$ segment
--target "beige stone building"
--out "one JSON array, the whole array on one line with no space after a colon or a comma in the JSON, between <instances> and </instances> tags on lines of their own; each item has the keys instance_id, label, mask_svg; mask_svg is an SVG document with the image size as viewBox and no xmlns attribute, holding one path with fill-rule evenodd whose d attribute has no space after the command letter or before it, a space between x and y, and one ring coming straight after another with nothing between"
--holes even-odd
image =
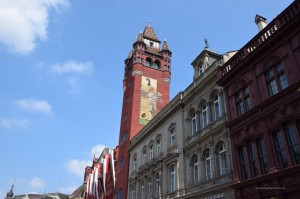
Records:
<instances>
[{"instance_id":1,"label":"beige stone building","mask_svg":"<svg viewBox=\"0 0 300 199\"><path fill-rule=\"evenodd\" d=\"M207 46L192 63L194 70L194 75L192 84L182 92L179 93L132 139L129 147L130 159L128 191L127 199L171 198L234 198L234 193L230 186L232 182L232 175L228 137L228 133L226 129L226 111L224 107L223 90L215 84L216 80L216 74L218 67L224 63L235 52L232 52L220 55L212 51Z\"/></svg>"}]
</instances>

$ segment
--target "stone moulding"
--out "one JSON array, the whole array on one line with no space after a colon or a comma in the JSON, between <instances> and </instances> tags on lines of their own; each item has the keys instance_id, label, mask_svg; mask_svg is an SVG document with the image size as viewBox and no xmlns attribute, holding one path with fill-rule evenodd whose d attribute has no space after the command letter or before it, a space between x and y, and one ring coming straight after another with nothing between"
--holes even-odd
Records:
<instances>
[{"instance_id":1,"label":"stone moulding","mask_svg":"<svg viewBox=\"0 0 300 199\"><path fill-rule=\"evenodd\" d=\"M139 76L143 74L143 72L138 70L134 70L132 73L132 76L135 77L136 75Z\"/></svg>"},{"instance_id":2,"label":"stone moulding","mask_svg":"<svg viewBox=\"0 0 300 199\"><path fill-rule=\"evenodd\" d=\"M170 79L168 78L163 78L163 81L166 83L170 83Z\"/></svg>"}]
</instances>

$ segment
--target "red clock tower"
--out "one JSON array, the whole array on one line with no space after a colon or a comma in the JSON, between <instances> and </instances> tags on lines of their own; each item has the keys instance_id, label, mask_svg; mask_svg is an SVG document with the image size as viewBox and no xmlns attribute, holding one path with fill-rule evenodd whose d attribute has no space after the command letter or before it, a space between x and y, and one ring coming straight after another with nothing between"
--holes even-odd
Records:
<instances>
[{"instance_id":1,"label":"red clock tower","mask_svg":"<svg viewBox=\"0 0 300 199\"><path fill-rule=\"evenodd\" d=\"M115 198L120 199L118 198L127 199L127 193L128 179L130 156L129 158L128 148L130 144L130 140L168 103L170 98L169 94L171 70L171 53L165 38L162 46L149 22L144 31L139 33L136 40L133 44L133 48L131 49L128 57L125 61L123 88L124 92L123 97L123 102L120 129L119 142L119 147L117 155L116 175Z\"/></svg>"}]
</instances>

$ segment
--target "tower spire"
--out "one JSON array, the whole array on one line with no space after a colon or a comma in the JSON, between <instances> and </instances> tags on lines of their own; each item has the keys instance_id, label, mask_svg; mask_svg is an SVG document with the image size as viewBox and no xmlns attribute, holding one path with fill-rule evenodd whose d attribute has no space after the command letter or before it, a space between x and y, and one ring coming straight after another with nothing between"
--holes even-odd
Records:
<instances>
[{"instance_id":1,"label":"tower spire","mask_svg":"<svg viewBox=\"0 0 300 199\"><path fill-rule=\"evenodd\" d=\"M151 27L151 20L149 16L148 27Z\"/></svg>"}]
</instances>

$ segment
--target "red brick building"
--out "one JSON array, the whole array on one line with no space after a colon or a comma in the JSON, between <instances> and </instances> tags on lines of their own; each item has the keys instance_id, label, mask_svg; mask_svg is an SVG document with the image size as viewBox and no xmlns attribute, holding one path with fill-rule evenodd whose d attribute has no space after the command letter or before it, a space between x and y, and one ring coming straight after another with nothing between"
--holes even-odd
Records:
<instances>
[{"instance_id":1,"label":"red brick building","mask_svg":"<svg viewBox=\"0 0 300 199\"><path fill-rule=\"evenodd\" d=\"M123 88L124 90L122 111L120 128L119 145L116 168L116 177L115 198L119 199L126 198L127 194L129 163L129 153L127 149L130 145L130 140L169 102L169 87L171 72L171 52L165 39L162 46L153 29L149 24L145 27L144 31L139 33L136 40L133 45L128 57L125 61Z\"/></svg>"},{"instance_id":2,"label":"red brick building","mask_svg":"<svg viewBox=\"0 0 300 199\"><path fill-rule=\"evenodd\" d=\"M228 125L230 132L232 155L233 159L234 185L236 198L263 198L267 199L290 198L296 199L300 197L300 73L300 0L294 2L266 26L264 18L257 16L256 21L259 26L260 32L243 47L226 63L220 68L218 84L224 87L228 116Z\"/></svg>"}]
</instances>

